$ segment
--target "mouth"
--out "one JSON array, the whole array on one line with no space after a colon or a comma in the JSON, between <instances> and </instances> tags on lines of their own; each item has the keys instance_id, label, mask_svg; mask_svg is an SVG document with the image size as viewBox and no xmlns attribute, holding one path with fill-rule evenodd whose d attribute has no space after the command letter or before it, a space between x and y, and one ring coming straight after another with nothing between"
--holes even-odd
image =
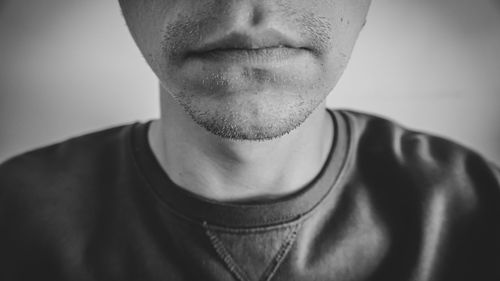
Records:
<instances>
[{"instance_id":1,"label":"mouth","mask_svg":"<svg viewBox=\"0 0 500 281\"><path fill-rule=\"evenodd\" d=\"M276 31L272 30L257 34L250 35L239 33L232 33L222 39L207 43L188 52L186 56L190 59L197 59L211 62L230 63L264 64L275 63L285 61L310 51L307 47L302 47L300 43Z\"/></svg>"},{"instance_id":2,"label":"mouth","mask_svg":"<svg viewBox=\"0 0 500 281\"><path fill-rule=\"evenodd\" d=\"M195 54L191 57L203 60L214 62L239 63L254 64L264 64L275 63L287 60L299 55L304 52L304 50L280 46L269 47L250 49L238 49L234 48L228 49L216 49L201 53Z\"/></svg>"}]
</instances>

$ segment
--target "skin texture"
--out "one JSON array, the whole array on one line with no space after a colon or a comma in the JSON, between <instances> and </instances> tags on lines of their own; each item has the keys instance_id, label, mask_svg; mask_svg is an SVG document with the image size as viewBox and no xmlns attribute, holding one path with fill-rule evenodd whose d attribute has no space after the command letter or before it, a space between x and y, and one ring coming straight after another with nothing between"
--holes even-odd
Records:
<instances>
[{"instance_id":1,"label":"skin texture","mask_svg":"<svg viewBox=\"0 0 500 281\"><path fill-rule=\"evenodd\" d=\"M370 1L364 0L125 0L120 2L129 29L144 57L160 80L162 119L153 124L150 134L151 145L160 162L174 182L198 194L217 199L239 199L289 193L307 184L320 170L329 151L333 134L330 118L325 110L325 99L337 83L346 66L359 33L364 24ZM220 46L221 41L230 43Z\"/></svg>"}]
</instances>

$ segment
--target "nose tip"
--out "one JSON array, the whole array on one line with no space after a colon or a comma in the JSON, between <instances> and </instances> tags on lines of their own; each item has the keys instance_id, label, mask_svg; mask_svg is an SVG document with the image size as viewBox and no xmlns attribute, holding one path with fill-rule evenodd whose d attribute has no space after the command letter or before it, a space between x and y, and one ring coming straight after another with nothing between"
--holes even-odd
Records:
<instances>
[{"instance_id":1,"label":"nose tip","mask_svg":"<svg viewBox=\"0 0 500 281\"><path fill-rule=\"evenodd\" d=\"M258 5L254 5L252 10L251 13L252 13L251 16L250 21L253 26L256 26L260 24L265 21L265 14L266 12L262 6Z\"/></svg>"},{"instance_id":2,"label":"nose tip","mask_svg":"<svg viewBox=\"0 0 500 281\"><path fill-rule=\"evenodd\" d=\"M246 27L250 27L254 28L265 24L269 17L270 12L269 10L270 8L261 3L257 3L256 1L234 1L232 6L229 10L232 14L233 22L233 26Z\"/></svg>"}]
</instances>

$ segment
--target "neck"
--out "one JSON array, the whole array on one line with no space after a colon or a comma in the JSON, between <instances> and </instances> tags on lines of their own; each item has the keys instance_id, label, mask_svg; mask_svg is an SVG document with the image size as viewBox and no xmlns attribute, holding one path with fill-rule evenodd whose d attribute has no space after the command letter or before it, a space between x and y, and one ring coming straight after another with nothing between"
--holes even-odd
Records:
<instances>
[{"instance_id":1,"label":"neck","mask_svg":"<svg viewBox=\"0 0 500 281\"><path fill-rule=\"evenodd\" d=\"M162 118L152 123L149 133L149 139L153 152L172 181L181 187L195 194L218 201L248 201L277 198L296 192L313 180L320 171L326 160L330 151L333 137L333 124L324 104L314 111L308 119L301 126L290 133L277 139L265 141L243 141L224 139L214 135L197 125L167 93L162 93Z\"/></svg>"}]
</instances>

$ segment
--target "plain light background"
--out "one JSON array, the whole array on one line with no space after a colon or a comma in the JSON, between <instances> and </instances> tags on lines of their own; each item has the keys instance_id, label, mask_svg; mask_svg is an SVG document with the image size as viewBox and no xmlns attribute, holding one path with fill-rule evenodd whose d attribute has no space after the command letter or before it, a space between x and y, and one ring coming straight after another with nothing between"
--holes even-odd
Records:
<instances>
[{"instance_id":1,"label":"plain light background","mask_svg":"<svg viewBox=\"0 0 500 281\"><path fill-rule=\"evenodd\" d=\"M356 109L388 117L412 128L445 136L474 149L500 165L500 0L373 0L372 9L349 66L340 83L327 100L330 107ZM151 119L158 116L158 88L156 79L140 55L127 31L116 0L0 0L0 161L23 151L110 126Z\"/></svg>"}]
</instances>

